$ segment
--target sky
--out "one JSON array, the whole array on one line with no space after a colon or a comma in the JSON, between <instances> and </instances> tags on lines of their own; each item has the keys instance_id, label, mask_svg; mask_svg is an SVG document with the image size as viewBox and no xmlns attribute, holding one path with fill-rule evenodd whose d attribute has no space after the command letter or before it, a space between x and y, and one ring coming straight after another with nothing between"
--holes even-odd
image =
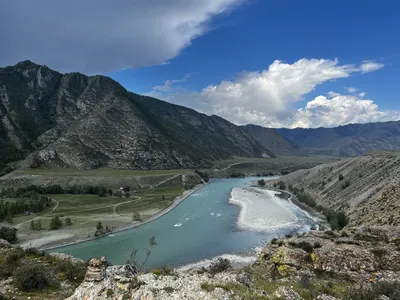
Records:
<instances>
[{"instance_id":1,"label":"sky","mask_svg":"<svg viewBox=\"0 0 400 300\"><path fill-rule=\"evenodd\" d=\"M218 115L238 125L255 124L267 127L332 127L345 124L400 120L400 2L396 0L215 0L84 0L55 1L51 0L16 0L0 2L0 66L7 66L28 59L61 72L81 72L89 75L102 74L112 77L130 91L192 108L210 115Z\"/></svg>"}]
</instances>

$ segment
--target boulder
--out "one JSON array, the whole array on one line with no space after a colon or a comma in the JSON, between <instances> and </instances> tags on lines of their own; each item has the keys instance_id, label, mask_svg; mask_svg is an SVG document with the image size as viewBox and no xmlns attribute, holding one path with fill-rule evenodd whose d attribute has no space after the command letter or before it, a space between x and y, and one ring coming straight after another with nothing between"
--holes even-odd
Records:
<instances>
[{"instance_id":1,"label":"boulder","mask_svg":"<svg viewBox=\"0 0 400 300\"><path fill-rule=\"evenodd\" d=\"M274 296L279 299L290 300L303 300L303 299L299 294L294 291L289 287L285 286L281 286L275 291Z\"/></svg>"}]
</instances>

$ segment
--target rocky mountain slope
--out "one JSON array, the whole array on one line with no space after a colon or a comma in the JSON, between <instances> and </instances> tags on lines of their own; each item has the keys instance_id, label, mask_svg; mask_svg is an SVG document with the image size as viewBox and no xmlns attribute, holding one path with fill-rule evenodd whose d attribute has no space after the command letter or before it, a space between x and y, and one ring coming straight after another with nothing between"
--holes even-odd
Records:
<instances>
[{"instance_id":1,"label":"rocky mountain slope","mask_svg":"<svg viewBox=\"0 0 400 300\"><path fill-rule=\"evenodd\" d=\"M305 129L301 128L291 129L276 129L276 132L300 148L303 155L328 155L332 156L345 157L362 155L370 151L379 150L396 150L400 149L400 121L395 122L372 123L364 124L353 124L331 128L325 128Z\"/></svg>"},{"instance_id":2,"label":"rocky mountain slope","mask_svg":"<svg viewBox=\"0 0 400 300\"><path fill-rule=\"evenodd\" d=\"M281 156L300 156L301 154L299 147L294 144L278 133L276 129L268 128L263 127L249 124L250 125L242 126L242 129L245 131L262 145L270 150L275 154Z\"/></svg>"},{"instance_id":3,"label":"rocky mountain slope","mask_svg":"<svg viewBox=\"0 0 400 300\"><path fill-rule=\"evenodd\" d=\"M273 153L257 142L239 127L217 116L208 116L187 108L131 93L110 78L102 76L87 76L77 73L61 74L44 66L37 65L29 61L25 61L16 65L0 69L0 164L22 159L29 155L27 163L33 166L45 163L62 166L70 166L82 168L93 168L103 166L118 168L145 169L160 169L205 166L212 160L223 159L233 156L259 157L266 154L273 157Z\"/></svg>"},{"instance_id":4,"label":"rocky mountain slope","mask_svg":"<svg viewBox=\"0 0 400 300\"><path fill-rule=\"evenodd\" d=\"M291 185L300 189L302 188L315 199L318 204L330 207L337 211L345 211L350 218L350 223L353 225L365 224L372 225L400 225L400 191L399 187L400 173L400 152L392 152L377 152L354 158L345 159L332 163L320 165L308 170L302 170L294 172L281 178L287 185Z\"/></svg>"}]
</instances>

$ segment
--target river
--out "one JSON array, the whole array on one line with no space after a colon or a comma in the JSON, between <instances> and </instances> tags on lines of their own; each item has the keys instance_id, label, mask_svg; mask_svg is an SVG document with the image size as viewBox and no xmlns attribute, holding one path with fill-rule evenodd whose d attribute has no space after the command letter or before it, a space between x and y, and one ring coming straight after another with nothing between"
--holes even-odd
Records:
<instances>
[{"instance_id":1,"label":"river","mask_svg":"<svg viewBox=\"0 0 400 300\"><path fill-rule=\"evenodd\" d=\"M138 227L119 232L100 238L51 250L53 252L66 253L82 259L88 259L94 257L104 256L113 264L124 264L133 249L138 250L138 256L139 260L143 259L149 238L155 236L157 244L152 250L147 266L150 269L166 265L176 267L229 253L240 253L244 255L250 250L267 242L276 236L294 232L307 230L312 221L306 214L285 200L284 206L295 214L299 219L296 226L286 227L268 231L239 230L237 224L238 217L240 212L240 207L229 203L231 192L234 187L247 187L249 182L260 178L249 177L245 178L223 179L214 179L207 185L192 194L174 209L156 220Z\"/></svg>"}]
</instances>

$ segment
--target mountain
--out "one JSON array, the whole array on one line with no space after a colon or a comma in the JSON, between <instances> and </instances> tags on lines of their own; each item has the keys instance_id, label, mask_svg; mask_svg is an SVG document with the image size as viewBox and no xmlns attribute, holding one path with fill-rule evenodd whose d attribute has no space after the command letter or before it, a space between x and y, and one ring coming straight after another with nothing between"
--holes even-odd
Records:
<instances>
[{"instance_id":1,"label":"mountain","mask_svg":"<svg viewBox=\"0 0 400 300\"><path fill-rule=\"evenodd\" d=\"M276 129L268 128L263 127L249 124L241 127L246 132L262 145L272 151L275 155L284 156L298 156L302 153L299 151L299 147L278 133Z\"/></svg>"},{"instance_id":2,"label":"mountain","mask_svg":"<svg viewBox=\"0 0 400 300\"><path fill-rule=\"evenodd\" d=\"M305 129L301 128L291 129L276 129L276 132L299 147L304 155L326 155L344 157L352 157L364 154L370 151L379 150L395 150L400 149L400 121L395 122L370 123L366 124L353 124L331 128L327 128Z\"/></svg>"},{"instance_id":3,"label":"mountain","mask_svg":"<svg viewBox=\"0 0 400 300\"><path fill-rule=\"evenodd\" d=\"M105 76L86 76L79 73L62 74L30 61L25 61L12 66L0 69L0 164L27 158L25 162L31 166L46 164L84 168L106 167L140 169L192 168L209 165L211 161L228 158L233 156L260 157L264 155L275 156L271 152L255 140L241 128L217 116L208 116L187 108L129 92L116 82Z\"/></svg>"},{"instance_id":4,"label":"mountain","mask_svg":"<svg viewBox=\"0 0 400 300\"><path fill-rule=\"evenodd\" d=\"M339 161L327 164L323 164L308 170L300 170L284 176L280 179L286 183L286 186L290 185L299 189L304 188L304 190L316 200L316 203L331 208L336 211L344 211L349 216L351 225L389 225L400 226L400 221L399 217L400 211L400 190L399 186L400 180L400 152L392 151L380 151L357 157L344 159Z\"/></svg>"}]
</instances>

